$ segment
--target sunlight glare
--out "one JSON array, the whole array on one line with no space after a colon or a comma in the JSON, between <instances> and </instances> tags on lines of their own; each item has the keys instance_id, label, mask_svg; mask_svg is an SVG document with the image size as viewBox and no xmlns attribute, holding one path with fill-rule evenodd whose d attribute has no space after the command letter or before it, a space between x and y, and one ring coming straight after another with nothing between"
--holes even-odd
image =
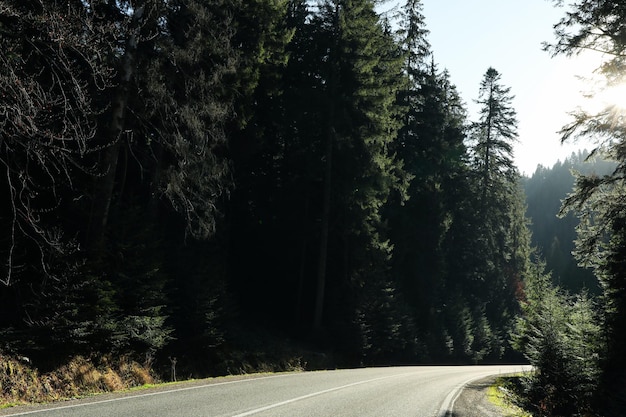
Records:
<instances>
[{"instance_id":1,"label":"sunlight glare","mask_svg":"<svg viewBox=\"0 0 626 417\"><path fill-rule=\"evenodd\" d=\"M606 108L611 107L622 112L626 110L626 83L622 82L617 85L607 87L607 88L598 95L598 99L600 100L602 105Z\"/></svg>"},{"instance_id":2,"label":"sunlight glare","mask_svg":"<svg viewBox=\"0 0 626 417\"><path fill-rule=\"evenodd\" d=\"M580 108L590 113L599 113L607 111L621 114L626 113L626 80L613 80L609 84L600 69L603 64L608 58L597 52L587 52L582 57L583 66L587 66L586 77L579 76L579 81L586 86L581 91L582 101L578 103Z\"/></svg>"}]
</instances>

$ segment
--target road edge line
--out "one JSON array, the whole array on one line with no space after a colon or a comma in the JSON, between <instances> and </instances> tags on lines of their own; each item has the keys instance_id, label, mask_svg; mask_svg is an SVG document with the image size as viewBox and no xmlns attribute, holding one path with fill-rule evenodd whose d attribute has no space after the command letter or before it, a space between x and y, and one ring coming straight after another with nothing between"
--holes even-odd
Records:
<instances>
[{"instance_id":1,"label":"road edge line","mask_svg":"<svg viewBox=\"0 0 626 417\"><path fill-rule=\"evenodd\" d=\"M227 381L197 385L172 389L161 390L152 392L145 392L137 394L125 395L125 391L105 393L101 395L111 394L114 395L118 394L123 396L108 399L92 401L86 401L89 397L80 398L75 401L85 400L85 402L64 405L60 402L50 404L41 408L26 411L26 410L11 414L0 414L1 417L12 417L43 413L55 410L59 410L83 407L91 405L109 403L122 401L137 398L154 396L171 393L195 390L215 386L229 385L233 384L274 378L287 377L293 375L298 375L301 373L283 373L285 374L272 375L255 378L249 378L231 381ZM41 406L41 403L34 406ZM183 383L186 381L180 381Z\"/></svg>"},{"instance_id":2,"label":"road edge line","mask_svg":"<svg viewBox=\"0 0 626 417\"><path fill-rule=\"evenodd\" d=\"M497 375L501 373L500 371L498 374L492 373L487 374L473 377L456 386L446 397L443 402L437 414L437 417L448 417L452 416L453 409L456 401L466 386L473 382L493 375Z\"/></svg>"}]
</instances>

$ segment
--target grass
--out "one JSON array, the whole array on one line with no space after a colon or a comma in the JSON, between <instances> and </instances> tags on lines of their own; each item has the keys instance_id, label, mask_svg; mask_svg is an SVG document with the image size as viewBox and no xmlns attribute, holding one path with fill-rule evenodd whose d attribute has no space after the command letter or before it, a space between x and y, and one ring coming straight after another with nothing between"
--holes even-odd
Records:
<instances>
[{"instance_id":1,"label":"grass","mask_svg":"<svg viewBox=\"0 0 626 417\"><path fill-rule=\"evenodd\" d=\"M0 403L0 410L3 409L15 407L21 405L23 405L23 403L13 402L11 403Z\"/></svg>"},{"instance_id":2,"label":"grass","mask_svg":"<svg viewBox=\"0 0 626 417\"><path fill-rule=\"evenodd\" d=\"M41 373L29 364L7 355L0 355L0 408L6 408L29 403L46 403L73 398L83 397L100 393L126 390L130 388L153 384L158 381L149 368L127 358L123 357L114 360L106 357L96 361L80 356L74 358L51 372Z\"/></svg>"},{"instance_id":3,"label":"grass","mask_svg":"<svg viewBox=\"0 0 626 417\"><path fill-rule=\"evenodd\" d=\"M498 377L493 385L490 386L487 393L489 401L501 409L504 417L533 417L533 415L516 405L516 392L514 387L518 385L519 379L523 377L523 374L516 374L512 375Z\"/></svg>"}]
</instances>

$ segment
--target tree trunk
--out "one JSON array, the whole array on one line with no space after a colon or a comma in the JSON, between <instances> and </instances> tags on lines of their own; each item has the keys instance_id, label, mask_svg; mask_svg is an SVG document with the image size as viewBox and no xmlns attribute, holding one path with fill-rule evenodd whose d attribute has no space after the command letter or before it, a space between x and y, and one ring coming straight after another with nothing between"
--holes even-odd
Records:
<instances>
[{"instance_id":1,"label":"tree trunk","mask_svg":"<svg viewBox=\"0 0 626 417\"><path fill-rule=\"evenodd\" d=\"M308 246L307 242L309 238L308 233L304 233L302 237L299 272L298 285L297 290L294 323L299 324L302 320L302 307L304 296L304 291L306 270L306 266ZM308 186L307 187L304 202L304 208L302 225L305 227L309 219L310 193ZM303 227L304 231L309 228Z\"/></svg>"},{"instance_id":2,"label":"tree trunk","mask_svg":"<svg viewBox=\"0 0 626 417\"><path fill-rule=\"evenodd\" d=\"M326 275L326 269L328 250L328 242L330 219L330 210L332 183L332 162L334 127L330 125L327 137L326 152L326 161L324 181L323 202L320 238L320 247L318 263L317 284L314 319L314 330L319 331L322 327L323 311L325 291Z\"/></svg>"},{"instance_id":3,"label":"tree trunk","mask_svg":"<svg viewBox=\"0 0 626 417\"><path fill-rule=\"evenodd\" d=\"M120 70L121 75L118 87L111 104L111 123L107 132L109 145L104 154L101 164L106 171L104 175L96 181L96 187L87 239L91 244L93 254L97 256L102 248L112 202L119 156L122 147L121 136L124 130L125 122L125 112L129 96L130 82L134 74L136 63L136 54L140 28L140 23L143 17L144 7L142 6L134 10L132 22L129 28L129 36L126 42L126 46Z\"/></svg>"},{"instance_id":4,"label":"tree trunk","mask_svg":"<svg viewBox=\"0 0 626 417\"><path fill-rule=\"evenodd\" d=\"M329 96L327 134L327 138L325 154L326 161L324 179L323 200L320 239L320 248L318 262L317 282L315 303L314 320L314 331L319 332L322 328L325 293L328 250L328 241L330 222L331 194L332 188L332 170L333 148L335 137L335 102L337 94L338 76L339 72L335 55L338 47L336 44L339 34L339 6L336 4L334 17L335 43L331 48L329 54L329 58L330 70L328 83L329 87Z\"/></svg>"},{"instance_id":5,"label":"tree trunk","mask_svg":"<svg viewBox=\"0 0 626 417\"><path fill-rule=\"evenodd\" d=\"M491 87L488 100L489 110L486 121L486 137L485 154L483 178L482 200L481 209L485 214L485 208L488 203L487 202L488 191L490 183L490 179L492 143L492 129L493 107L493 87Z\"/></svg>"}]
</instances>

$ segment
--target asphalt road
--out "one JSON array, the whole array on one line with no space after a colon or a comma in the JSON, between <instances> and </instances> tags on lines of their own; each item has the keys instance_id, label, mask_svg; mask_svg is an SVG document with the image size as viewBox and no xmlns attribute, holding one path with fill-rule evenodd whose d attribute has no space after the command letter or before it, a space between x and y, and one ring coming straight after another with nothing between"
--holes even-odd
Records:
<instances>
[{"instance_id":1,"label":"asphalt road","mask_svg":"<svg viewBox=\"0 0 626 417\"><path fill-rule=\"evenodd\" d=\"M60 403L48 406L20 407L0 412L2 416L70 417L144 417L170 416L191 417L224 416L233 417L256 416L310 416L388 416L444 417L464 385L471 381L490 375L522 371L523 366L513 366L441 366L373 368L316 372L290 373L244 379L213 379L120 395L107 395Z\"/></svg>"}]
</instances>

